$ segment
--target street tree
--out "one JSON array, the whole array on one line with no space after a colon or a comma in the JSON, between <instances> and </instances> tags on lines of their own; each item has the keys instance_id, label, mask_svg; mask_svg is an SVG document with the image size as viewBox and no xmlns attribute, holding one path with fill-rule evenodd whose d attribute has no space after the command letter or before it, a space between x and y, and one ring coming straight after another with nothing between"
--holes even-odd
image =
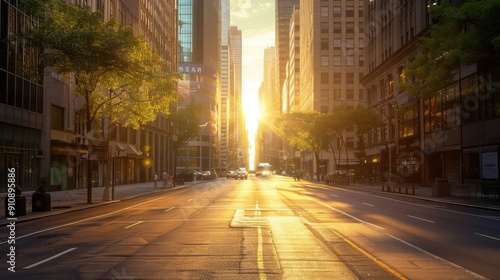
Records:
<instances>
[{"instance_id":1,"label":"street tree","mask_svg":"<svg viewBox=\"0 0 500 280\"><path fill-rule=\"evenodd\" d=\"M366 157L366 141L365 136L368 132L381 126L382 124L381 116L377 114L369 108L362 105L358 105L351 113L351 117L349 118L352 122L353 127L355 128L356 136L356 144L354 154L354 156L358 159L359 163L363 164Z\"/></svg>"},{"instance_id":2,"label":"street tree","mask_svg":"<svg viewBox=\"0 0 500 280\"><path fill-rule=\"evenodd\" d=\"M142 37L135 36L131 27L120 26L114 18L105 23L100 13L87 10L73 5L69 5L59 0L25 0L20 2L21 8L37 21L20 32L10 37L9 40L19 40L27 46L42 50L38 61L30 72L37 73L42 69L62 75L74 82L75 95L83 98L84 104L79 113L86 119L85 139L92 139L100 134L92 129L96 121L101 121L103 117L108 117L113 122L136 128L156 118L158 113L168 114L171 102L176 99L176 78L166 71L166 63L156 54L151 51ZM92 200L92 189L91 180L87 179L87 198L89 204ZM91 161L88 159L87 178L91 178Z\"/></svg>"},{"instance_id":3,"label":"street tree","mask_svg":"<svg viewBox=\"0 0 500 280\"><path fill-rule=\"evenodd\" d=\"M422 97L430 97L436 95L438 91L452 82L457 74L461 66L480 61L487 61L491 63L498 63L500 56L500 16L500 0L464 0L462 1L440 1L429 7L433 22L427 34L420 38L418 46L421 53L406 65L403 83L398 86L406 90L412 95Z\"/></svg>"},{"instance_id":4,"label":"street tree","mask_svg":"<svg viewBox=\"0 0 500 280\"><path fill-rule=\"evenodd\" d=\"M289 143L289 145L301 151L310 151L314 153L317 165L317 170L319 170L319 155L323 145L324 134L322 132L325 127L321 127L322 123L320 113L316 111L299 111L284 114L278 117L277 122L278 133L280 137ZM320 181L320 175L318 172L317 177Z\"/></svg>"}]
</instances>

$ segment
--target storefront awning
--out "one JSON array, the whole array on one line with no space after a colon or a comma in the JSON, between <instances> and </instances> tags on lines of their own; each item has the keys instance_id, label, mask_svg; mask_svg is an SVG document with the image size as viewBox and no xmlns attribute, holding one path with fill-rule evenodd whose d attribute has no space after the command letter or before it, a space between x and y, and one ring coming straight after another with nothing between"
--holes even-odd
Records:
<instances>
[{"instance_id":1,"label":"storefront awning","mask_svg":"<svg viewBox=\"0 0 500 280\"><path fill-rule=\"evenodd\" d=\"M129 147L129 151L131 151L136 155L142 155L142 152L138 151L133 145L128 145Z\"/></svg>"}]
</instances>

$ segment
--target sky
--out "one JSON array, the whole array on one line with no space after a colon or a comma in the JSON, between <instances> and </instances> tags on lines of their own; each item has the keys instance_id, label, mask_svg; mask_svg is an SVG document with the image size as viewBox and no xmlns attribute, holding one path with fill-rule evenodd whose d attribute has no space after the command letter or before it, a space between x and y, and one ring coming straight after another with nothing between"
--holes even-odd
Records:
<instances>
[{"instance_id":1,"label":"sky","mask_svg":"<svg viewBox=\"0 0 500 280\"><path fill-rule=\"evenodd\" d=\"M242 92L245 115L247 116L247 126L250 134L256 128L256 119L250 116L255 116L258 109L258 98L259 88L263 80L263 67L264 49L268 47L274 46L275 42L274 38L275 36L274 12L275 0L230 0L231 10L231 26L237 26L242 32L242 72Z\"/></svg>"}]
</instances>

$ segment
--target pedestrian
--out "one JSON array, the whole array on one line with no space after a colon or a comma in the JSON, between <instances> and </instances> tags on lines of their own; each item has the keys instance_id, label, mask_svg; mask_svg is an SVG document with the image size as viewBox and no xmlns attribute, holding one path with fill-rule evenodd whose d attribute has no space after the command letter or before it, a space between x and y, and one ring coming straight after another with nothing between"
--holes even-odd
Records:
<instances>
[{"instance_id":1,"label":"pedestrian","mask_svg":"<svg viewBox=\"0 0 500 280\"><path fill-rule=\"evenodd\" d=\"M171 188L173 188L173 173L170 169L168 177L168 182L167 186Z\"/></svg>"},{"instance_id":2,"label":"pedestrian","mask_svg":"<svg viewBox=\"0 0 500 280\"><path fill-rule=\"evenodd\" d=\"M168 174L165 170L162 174L163 186L165 188L167 187L168 179Z\"/></svg>"},{"instance_id":3,"label":"pedestrian","mask_svg":"<svg viewBox=\"0 0 500 280\"><path fill-rule=\"evenodd\" d=\"M154 184L154 188L157 188L157 184L158 184L159 177L157 173L158 172L154 172L153 179Z\"/></svg>"}]
</instances>

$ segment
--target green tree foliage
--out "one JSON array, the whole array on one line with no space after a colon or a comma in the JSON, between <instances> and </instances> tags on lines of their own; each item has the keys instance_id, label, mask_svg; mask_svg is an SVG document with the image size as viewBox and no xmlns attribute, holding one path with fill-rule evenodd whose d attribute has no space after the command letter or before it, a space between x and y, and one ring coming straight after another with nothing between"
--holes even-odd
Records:
<instances>
[{"instance_id":1,"label":"green tree foliage","mask_svg":"<svg viewBox=\"0 0 500 280\"><path fill-rule=\"evenodd\" d=\"M199 115L205 110L206 104L199 103L193 98L187 106L179 108L176 112L171 112L171 119L175 124L178 130L177 133L177 140L174 144L174 149L178 149L186 144L189 140L198 135L200 131L200 120Z\"/></svg>"},{"instance_id":2,"label":"green tree foliage","mask_svg":"<svg viewBox=\"0 0 500 280\"><path fill-rule=\"evenodd\" d=\"M359 106L354 110L348 110L344 107L335 108L332 113L324 114L315 111L311 112L294 112L282 115L277 121L278 133L280 137L289 143L289 145L303 151L310 151L314 152L316 158L316 162L319 163L319 155L321 150L327 144L330 146L336 166L343 146L347 155L347 150L343 135L346 129L353 128L356 130L358 139L358 150L356 156L359 159L364 156L364 134L370 130L380 126L381 122L380 116L373 112L368 108L363 106ZM338 147L338 157L335 153L334 144L340 138L340 144Z\"/></svg>"},{"instance_id":3,"label":"green tree foliage","mask_svg":"<svg viewBox=\"0 0 500 280\"><path fill-rule=\"evenodd\" d=\"M165 71L165 62L157 55L153 53L142 38L134 35L132 28L120 26L115 19L103 23L101 14L67 4L59 0L26 0L21 2L25 11L40 20L27 31L19 34L10 39L25 41L27 45L36 47L46 51L41 54L38 67L48 67L57 73L74 79L76 94L84 98L85 104L81 112L87 120L87 133L91 132L93 122L103 116L109 117L111 121L135 128L155 119L158 112L169 113L169 105L176 97L176 77Z\"/></svg>"},{"instance_id":4,"label":"green tree foliage","mask_svg":"<svg viewBox=\"0 0 500 280\"><path fill-rule=\"evenodd\" d=\"M437 4L430 7L433 22L427 34L421 38L418 45L422 53L405 66L406 77L414 77L415 79L405 81L400 87L415 96L426 97L435 95L437 91L450 83L454 78L460 66L483 60L487 60L491 62L498 62L500 50L500 0L464 0L457 4L452 4L453 1L441 1Z\"/></svg>"},{"instance_id":5,"label":"green tree foliage","mask_svg":"<svg viewBox=\"0 0 500 280\"><path fill-rule=\"evenodd\" d=\"M282 139L288 142L290 146L302 151L311 151L314 153L317 163L319 163L319 156L323 143L323 134L321 131L325 129L322 127L321 114L315 111L309 111L307 112L294 112L281 115L277 120L278 133ZM319 173L317 175L319 181Z\"/></svg>"}]
</instances>

